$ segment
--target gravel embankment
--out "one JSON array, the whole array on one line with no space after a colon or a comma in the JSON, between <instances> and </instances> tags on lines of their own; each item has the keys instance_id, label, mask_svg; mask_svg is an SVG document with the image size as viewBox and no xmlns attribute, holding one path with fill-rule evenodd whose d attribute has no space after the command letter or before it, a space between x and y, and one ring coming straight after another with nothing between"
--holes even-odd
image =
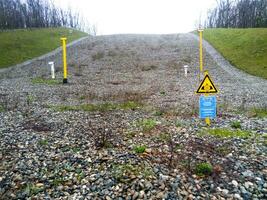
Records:
<instances>
[{"instance_id":1,"label":"gravel embankment","mask_svg":"<svg viewBox=\"0 0 267 200\"><path fill-rule=\"evenodd\" d=\"M194 35L188 34L177 35L118 35L93 37L85 39L68 48L69 84L62 85L61 53L38 59L21 68L15 67L0 71L0 199L88 199L244 199L267 199L267 118L257 116L251 108L267 108L267 81L244 73L231 67L212 47L205 43L206 50L204 60L205 66L219 90L218 96L218 117L212 121L212 128L206 128L204 122L198 118L198 95L194 94L198 86L198 43ZM56 77L60 84L36 84L36 78L50 79L48 61L54 61L57 69ZM203 176L196 172L199 163L210 163L214 169ZM234 137L220 138L209 135L213 128L233 133ZM129 101L137 102L131 109L122 103ZM189 64L189 75L184 77L183 67ZM146 146L144 153L137 153L137 146ZM99 103L103 106L91 106ZM114 104L104 104L111 101ZM83 107L76 106L90 104ZM240 138L236 134L242 134Z\"/></svg>"}]
</instances>

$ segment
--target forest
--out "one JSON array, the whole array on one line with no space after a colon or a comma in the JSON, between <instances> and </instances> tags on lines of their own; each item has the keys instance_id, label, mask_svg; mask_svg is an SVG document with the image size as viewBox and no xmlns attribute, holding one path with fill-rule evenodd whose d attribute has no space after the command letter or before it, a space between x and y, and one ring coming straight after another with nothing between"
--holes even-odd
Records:
<instances>
[{"instance_id":1,"label":"forest","mask_svg":"<svg viewBox=\"0 0 267 200\"><path fill-rule=\"evenodd\" d=\"M70 9L65 10L61 8L55 6L52 0L0 0L0 29L3 30L9 29L30 28L58 27L67 27L82 30L87 29L86 24L82 16L78 12L74 12Z\"/></svg>"},{"instance_id":2,"label":"forest","mask_svg":"<svg viewBox=\"0 0 267 200\"><path fill-rule=\"evenodd\" d=\"M213 10L209 10L207 19L205 22L205 27L210 28L248 28L267 27L267 0L217 0L217 5Z\"/></svg>"}]
</instances>

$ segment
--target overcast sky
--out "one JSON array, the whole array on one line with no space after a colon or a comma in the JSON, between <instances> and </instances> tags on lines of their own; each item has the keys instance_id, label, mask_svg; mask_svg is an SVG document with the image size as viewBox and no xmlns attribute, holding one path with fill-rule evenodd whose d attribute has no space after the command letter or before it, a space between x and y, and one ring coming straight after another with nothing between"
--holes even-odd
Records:
<instances>
[{"instance_id":1,"label":"overcast sky","mask_svg":"<svg viewBox=\"0 0 267 200\"><path fill-rule=\"evenodd\" d=\"M89 22L97 26L97 35L108 34L133 33L151 33L155 34L164 33L175 33L188 32L196 28L196 23L200 16L204 18L208 9L214 7L216 3L216 0L53 0L59 5L67 7L69 6L80 11Z\"/></svg>"}]
</instances>

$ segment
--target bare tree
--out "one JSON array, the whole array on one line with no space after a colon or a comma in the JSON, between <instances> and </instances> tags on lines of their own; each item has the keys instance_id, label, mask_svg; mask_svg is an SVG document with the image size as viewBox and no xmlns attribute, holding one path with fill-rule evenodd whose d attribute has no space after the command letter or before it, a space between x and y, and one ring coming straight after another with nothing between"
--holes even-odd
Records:
<instances>
[{"instance_id":1,"label":"bare tree","mask_svg":"<svg viewBox=\"0 0 267 200\"><path fill-rule=\"evenodd\" d=\"M263 27L267 27L267 0L217 0L217 6L213 10L209 10L207 19L204 26L211 28L246 28Z\"/></svg>"},{"instance_id":2,"label":"bare tree","mask_svg":"<svg viewBox=\"0 0 267 200\"><path fill-rule=\"evenodd\" d=\"M53 3L52 0L23 0L25 1L19 0L0 0L0 29L30 28L51 27L61 27L61 26L74 28L82 30L85 30L86 23L78 12L73 12L71 9L65 10L61 8L57 8Z\"/></svg>"}]
</instances>

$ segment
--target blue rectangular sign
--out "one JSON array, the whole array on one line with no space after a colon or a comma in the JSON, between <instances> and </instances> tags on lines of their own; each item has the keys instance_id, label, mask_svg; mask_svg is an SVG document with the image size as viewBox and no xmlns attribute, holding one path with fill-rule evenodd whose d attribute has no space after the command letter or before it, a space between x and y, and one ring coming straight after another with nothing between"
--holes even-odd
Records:
<instances>
[{"instance_id":1,"label":"blue rectangular sign","mask_svg":"<svg viewBox=\"0 0 267 200\"><path fill-rule=\"evenodd\" d=\"M216 97L214 96L200 96L199 103L199 112L200 118L215 118L216 116Z\"/></svg>"}]
</instances>

